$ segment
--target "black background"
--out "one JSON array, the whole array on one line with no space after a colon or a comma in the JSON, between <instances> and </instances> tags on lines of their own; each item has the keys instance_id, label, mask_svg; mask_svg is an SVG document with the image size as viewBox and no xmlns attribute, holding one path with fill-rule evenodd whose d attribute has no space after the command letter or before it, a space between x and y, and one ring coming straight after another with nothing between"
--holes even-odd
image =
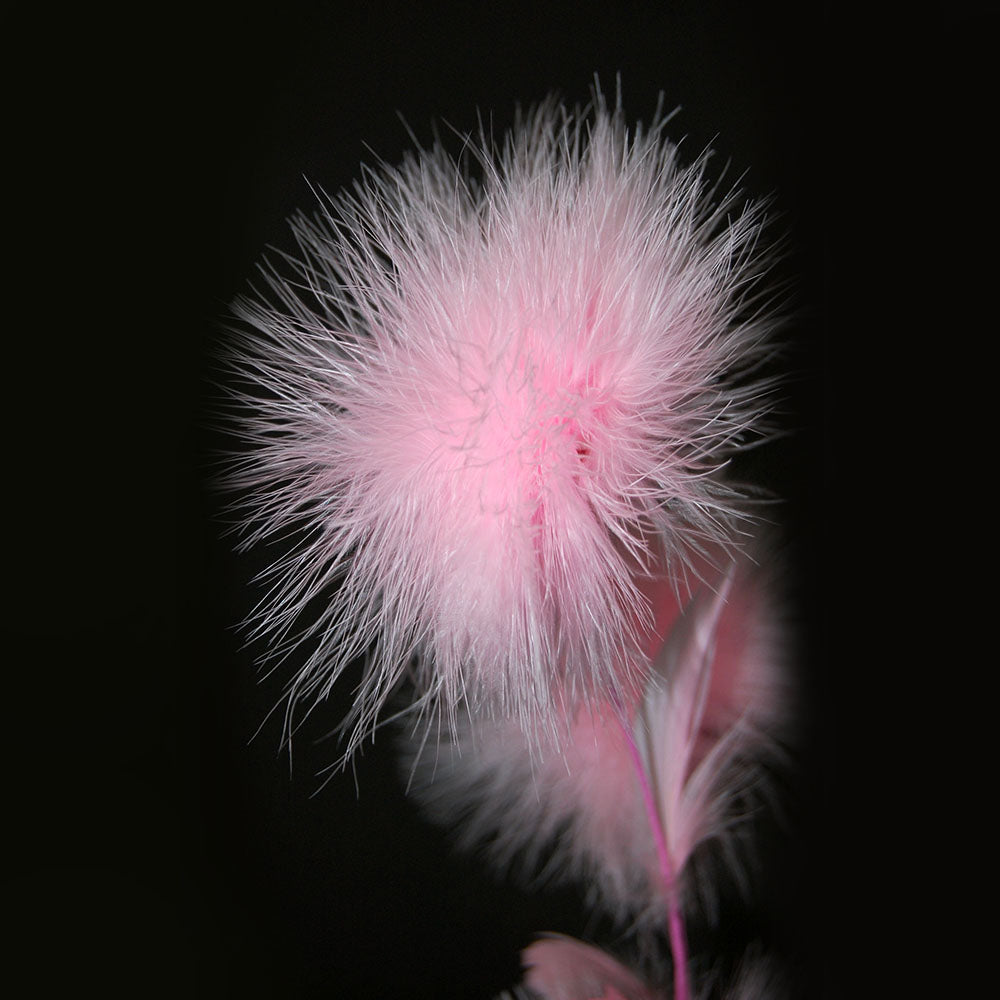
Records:
<instances>
[{"instance_id":1,"label":"black background","mask_svg":"<svg viewBox=\"0 0 1000 1000\"><path fill-rule=\"evenodd\" d=\"M783 269L798 285L797 316L789 328L789 420L798 433L760 456L754 471L787 500L782 514L796 557L797 613L804 622L802 659L814 705L801 786L811 790L772 853L792 858L772 876L754 913L738 910L722 940L734 954L759 935L796 959L813 997L829 977L822 912L827 768L823 595L824 505L830 474L825 448L827 225L830 27L821 5L685 4L319 4L260 9L173 5L139 15L88 14L14 32L33 69L18 81L8 211L30 222L16 241L8 354L10 569L7 623L11 797L9 883L17 953L41 996L85 984L122 996L491 998L518 978L517 952L540 930L597 935L573 892L524 892L490 878L475 860L455 859L441 833L423 824L397 783L391 746L379 741L350 774L323 785L315 775L336 756L331 743L298 742L292 776L274 717L250 740L279 694L278 682L256 685L253 658L233 628L253 604L249 579L268 553L237 558L219 532L202 469L214 437L203 428L207 360L228 302L242 290L266 244L287 245L286 216L313 203L309 181L335 192L376 156L395 163L412 144L397 112L425 143L434 119L469 131L482 110L501 132L515 109L557 91L570 103L587 101L595 72L608 93L620 73L627 115L649 121L659 92L681 109L668 130L694 155L710 144L751 194L774 194L791 242ZM336 722L343 706L332 704L317 736Z\"/></svg>"}]
</instances>

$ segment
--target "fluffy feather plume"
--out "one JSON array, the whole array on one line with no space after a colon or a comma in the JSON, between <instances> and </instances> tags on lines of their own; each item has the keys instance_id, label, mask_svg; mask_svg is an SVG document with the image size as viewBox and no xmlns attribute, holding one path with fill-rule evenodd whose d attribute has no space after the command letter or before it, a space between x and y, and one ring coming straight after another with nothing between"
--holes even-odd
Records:
<instances>
[{"instance_id":1,"label":"fluffy feather plume","mask_svg":"<svg viewBox=\"0 0 1000 1000\"><path fill-rule=\"evenodd\" d=\"M627 704L605 703L604 711L581 706L572 717L569 741L552 742L539 751L512 721L464 725L446 746L424 752L417 766L418 792L433 816L456 828L460 846L484 845L497 865L580 881L592 888L592 903L640 926L665 928L673 902L694 890L703 903L710 903L712 883L694 880L691 859L703 844L726 839L737 827L736 807L759 774L756 765L769 751L785 720L782 633L758 567L744 556L713 587L702 586L671 626L654 661L655 672ZM658 596L669 619L677 597L666 587Z\"/></svg>"},{"instance_id":2,"label":"fluffy feather plume","mask_svg":"<svg viewBox=\"0 0 1000 1000\"><path fill-rule=\"evenodd\" d=\"M769 260L758 252L764 212L733 193L718 200L704 179L705 158L683 167L658 114L649 130L634 129L598 93L591 113L575 114L551 101L520 120L498 148L485 135L467 140L466 157L456 162L439 146L365 175L352 192L323 200L317 216L291 220L298 252L261 268L266 289L238 301L230 362L238 375L239 432L251 448L232 466L227 483L241 494L246 546L295 526L307 529L306 542L271 569L271 591L255 625L279 651L308 634L318 641L289 690L290 712L325 695L350 660L370 654L349 726L348 752L372 726L403 674L414 673L420 707L454 726L457 709L465 704L476 718L503 718L534 739L564 705L625 699L649 669L642 650L651 612L643 580L708 545L729 544L741 499L715 475L730 454L757 431L765 386L755 378L773 323L759 280ZM305 607L319 596L323 611L303 625Z\"/></svg>"}]
</instances>

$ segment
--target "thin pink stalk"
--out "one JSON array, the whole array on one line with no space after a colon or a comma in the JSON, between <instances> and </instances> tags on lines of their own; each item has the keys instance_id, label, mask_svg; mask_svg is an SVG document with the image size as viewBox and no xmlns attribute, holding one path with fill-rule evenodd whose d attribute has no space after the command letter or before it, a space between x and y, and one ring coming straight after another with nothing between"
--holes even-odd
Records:
<instances>
[{"instance_id":1,"label":"thin pink stalk","mask_svg":"<svg viewBox=\"0 0 1000 1000\"><path fill-rule=\"evenodd\" d=\"M674 970L674 1000L690 1000L687 966L687 944L686 933L676 888L676 874L667 843L665 831L662 824L653 791L637 745L623 712L620 712L620 721L638 779L647 816L652 832L657 854L659 867L667 896L669 938Z\"/></svg>"}]
</instances>

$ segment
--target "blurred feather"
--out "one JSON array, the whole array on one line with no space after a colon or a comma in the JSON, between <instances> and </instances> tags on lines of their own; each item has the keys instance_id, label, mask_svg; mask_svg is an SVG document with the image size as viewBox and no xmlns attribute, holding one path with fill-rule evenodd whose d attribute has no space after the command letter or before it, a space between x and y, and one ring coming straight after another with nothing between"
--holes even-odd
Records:
<instances>
[{"instance_id":1,"label":"blurred feather","mask_svg":"<svg viewBox=\"0 0 1000 1000\"><path fill-rule=\"evenodd\" d=\"M512 868L523 876L579 881L589 890L591 903L639 926L662 927L667 919L666 896L677 890L710 902L714 879L694 876L691 859L712 842L726 841L746 816L746 796L760 778L759 762L771 752L783 724L787 693L783 688L781 631L761 568L744 555L711 587L703 585L672 620L654 664L655 672L627 704L577 709L567 721L568 739L554 739L539 751L512 720L469 722L435 745L412 751L416 792L432 816L450 827L463 848L482 846L500 869ZM665 885L640 776L648 785L666 838L675 884ZM738 852L710 852L735 865ZM676 608L676 598L667 587L660 599Z\"/></svg>"}]
</instances>

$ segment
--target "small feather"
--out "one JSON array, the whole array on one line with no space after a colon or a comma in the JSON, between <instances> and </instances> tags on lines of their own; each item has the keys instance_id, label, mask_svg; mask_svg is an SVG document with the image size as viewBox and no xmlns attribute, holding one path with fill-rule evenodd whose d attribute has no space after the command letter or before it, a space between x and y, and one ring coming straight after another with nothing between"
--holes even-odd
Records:
<instances>
[{"instance_id":1,"label":"small feather","mask_svg":"<svg viewBox=\"0 0 1000 1000\"><path fill-rule=\"evenodd\" d=\"M547 934L522 951L522 963L527 973L513 994L504 994L499 1000L515 997L519 1000L671 1000L672 994L666 986L646 982L612 956L598 948L563 935ZM721 985L715 972L710 970L702 976L694 992L696 998L720 997L724 1000L780 1000L791 995L788 980L778 966L756 954L744 958L730 984Z\"/></svg>"},{"instance_id":2,"label":"small feather","mask_svg":"<svg viewBox=\"0 0 1000 1000\"><path fill-rule=\"evenodd\" d=\"M522 951L522 961L527 973L523 981L525 986L545 1000L657 1000L656 996L639 978L604 951L568 937L549 934Z\"/></svg>"}]
</instances>

